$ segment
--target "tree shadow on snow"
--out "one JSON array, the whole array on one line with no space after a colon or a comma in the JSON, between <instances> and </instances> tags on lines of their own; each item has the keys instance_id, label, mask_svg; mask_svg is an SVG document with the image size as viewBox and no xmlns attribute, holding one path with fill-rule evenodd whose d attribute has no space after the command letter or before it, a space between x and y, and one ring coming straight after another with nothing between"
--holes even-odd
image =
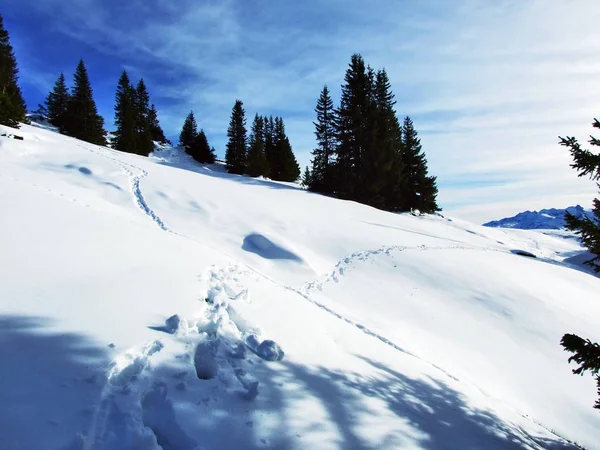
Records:
<instances>
[{"instance_id":1,"label":"tree shadow on snow","mask_svg":"<svg viewBox=\"0 0 600 450\"><path fill-rule=\"evenodd\" d=\"M302 263L303 261L298 255L276 244L261 234L253 233L246 236L243 241L242 249L248 252L256 254L266 259L275 260L289 260Z\"/></svg>"},{"instance_id":2,"label":"tree shadow on snow","mask_svg":"<svg viewBox=\"0 0 600 450\"><path fill-rule=\"evenodd\" d=\"M307 367L284 361L286 379L282 383L300 383L299 389L295 389L297 399L304 397L315 397L320 401L335 424L340 437L338 448L365 449L384 448L400 448L417 445L427 450L512 449L538 448L553 450L574 450L579 448L558 438L551 440L530 436L523 430L505 423L491 412L474 409L467 404L462 395L438 380L414 380L373 360L358 357L370 365L376 375L367 376L356 373L335 372L322 368L311 369ZM408 430L394 431L376 444L367 442L355 431L360 418L372 417L373 413L366 405L365 399L377 400L383 403L391 413L409 424Z\"/></svg>"},{"instance_id":3,"label":"tree shadow on snow","mask_svg":"<svg viewBox=\"0 0 600 450\"><path fill-rule=\"evenodd\" d=\"M11 450L28 449L63 449L72 443L77 434L88 428L93 415L93 407L98 403L106 377L108 362L107 349L95 347L83 335L53 331L47 328L53 324L48 320L37 317L0 315L0 447Z\"/></svg>"}]
</instances>

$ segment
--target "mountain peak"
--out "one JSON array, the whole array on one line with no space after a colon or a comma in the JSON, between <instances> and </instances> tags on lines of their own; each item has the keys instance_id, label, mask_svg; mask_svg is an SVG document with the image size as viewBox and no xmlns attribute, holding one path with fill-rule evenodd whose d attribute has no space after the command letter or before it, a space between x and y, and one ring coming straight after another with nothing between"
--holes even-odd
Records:
<instances>
[{"instance_id":1,"label":"mountain peak","mask_svg":"<svg viewBox=\"0 0 600 450\"><path fill-rule=\"evenodd\" d=\"M525 229L561 229L565 228L565 214L567 212L579 218L586 217L592 218L592 214L591 210L586 210L580 204L562 209L553 208L547 209L543 209L539 211L524 211L514 216L484 223L483 226L489 227L493 227Z\"/></svg>"}]
</instances>

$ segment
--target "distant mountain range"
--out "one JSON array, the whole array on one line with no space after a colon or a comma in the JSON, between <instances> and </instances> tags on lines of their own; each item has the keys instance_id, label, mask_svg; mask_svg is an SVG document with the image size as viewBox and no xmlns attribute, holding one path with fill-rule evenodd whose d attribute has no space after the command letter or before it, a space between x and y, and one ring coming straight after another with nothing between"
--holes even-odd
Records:
<instances>
[{"instance_id":1,"label":"distant mountain range","mask_svg":"<svg viewBox=\"0 0 600 450\"><path fill-rule=\"evenodd\" d=\"M520 229L562 229L566 226L564 216L567 211L578 218L586 217L593 218L592 210L585 210L582 206L578 205L562 209L545 209L538 211L528 211L522 212L512 217L502 219L495 221L491 221L482 225L489 227L515 228Z\"/></svg>"}]
</instances>

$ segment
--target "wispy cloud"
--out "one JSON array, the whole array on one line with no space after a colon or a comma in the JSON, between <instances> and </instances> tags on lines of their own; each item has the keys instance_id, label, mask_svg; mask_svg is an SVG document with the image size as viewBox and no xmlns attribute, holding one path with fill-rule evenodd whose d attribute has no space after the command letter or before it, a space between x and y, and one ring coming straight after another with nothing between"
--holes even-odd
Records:
<instances>
[{"instance_id":1,"label":"wispy cloud","mask_svg":"<svg viewBox=\"0 0 600 450\"><path fill-rule=\"evenodd\" d=\"M570 167L568 153L557 145L557 134L573 134L585 139L591 130L588 123L600 110L600 64L596 56L600 53L600 10L587 2L565 2L557 0L502 1L474 0L417 2L314 0L304 2L219 0L170 2L163 0L121 2L90 0L27 0L20 5L51 19L45 26L114 60L113 66L129 66L147 81L167 134L176 135L187 112L192 108L217 149L222 152L230 110L236 97L244 100L249 117L256 112L284 115L293 145L303 165L307 164L314 142L312 121L314 104L323 84L328 84L337 97L350 54L360 52L373 67L386 67L396 93L398 114L411 114L420 133L432 172L439 177L441 206L468 219L483 221L523 209L566 206L565 202L590 200L596 191L593 183L578 179ZM109 115L112 108L112 92L99 100ZM103 80L113 86L117 80Z\"/></svg>"}]
</instances>

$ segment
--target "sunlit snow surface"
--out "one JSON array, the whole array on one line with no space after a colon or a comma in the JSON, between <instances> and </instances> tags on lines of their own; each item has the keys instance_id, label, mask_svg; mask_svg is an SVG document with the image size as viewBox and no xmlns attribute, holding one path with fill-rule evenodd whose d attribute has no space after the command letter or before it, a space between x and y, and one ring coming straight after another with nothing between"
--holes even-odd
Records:
<instances>
[{"instance_id":1,"label":"sunlit snow surface","mask_svg":"<svg viewBox=\"0 0 600 450\"><path fill-rule=\"evenodd\" d=\"M162 449L167 450L279 448L316 449L573 449L561 436L594 450L600 441L600 415L592 407L596 391L592 377L575 377L558 342L567 331L600 341L600 279L572 262L583 250L575 239L563 234L486 228L442 216L397 215L309 193L295 185L228 175L220 165L200 166L170 147L145 158L87 144L34 125L16 130L0 127L0 132L24 136L24 141L0 136L0 448L13 449Z\"/></svg>"}]
</instances>

